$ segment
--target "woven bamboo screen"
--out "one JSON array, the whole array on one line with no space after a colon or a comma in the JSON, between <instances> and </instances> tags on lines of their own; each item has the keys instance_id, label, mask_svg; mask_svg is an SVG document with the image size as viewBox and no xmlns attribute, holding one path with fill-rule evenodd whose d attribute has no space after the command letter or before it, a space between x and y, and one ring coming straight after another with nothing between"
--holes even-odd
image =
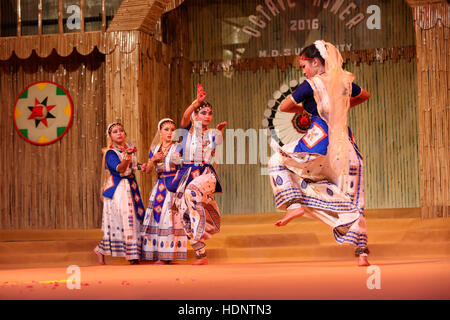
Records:
<instances>
[{"instance_id":1,"label":"woven bamboo screen","mask_svg":"<svg viewBox=\"0 0 450 320\"><path fill-rule=\"evenodd\" d=\"M2 97L1 107L3 115L0 119L0 128L3 141L1 145L1 162L0 179L2 185L0 213L0 229L59 228L89 228L98 227L101 222L101 203L99 195L98 178L100 174L101 158L99 151L104 144L105 118L105 82L104 77L105 69L104 56L95 51L85 57L76 52L64 58L54 54L45 59L39 58L35 54L23 61L14 57L6 61L0 61L0 93ZM39 146L33 145L21 138L14 129L12 110L17 97L24 88L34 82L44 80L55 82L63 86L68 92L74 102L74 120L70 129L62 139L47 146Z\"/></svg>"},{"instance_id":2,"label":"woven bamboo screen","mask_svg":"<svg viewBox=\"0 0 450 320\"><path fill-rule=\"evenodd\" d=\"M161 118L169 117L178 123L181 112L180 107L186 103L177 94L181 88L175 85L182 83L183 75L176 71L174 67L169 67L169 56L168 47L163 45L148 35L140 32L140 52L139 89L139 117L138 121L141 150L139 154L139 158L143 163L148 160L150 145L157 132L157 124ZM141 191L146 203L149 199L151 189L156 181L156 175L153 173L149 175L145 174L140 174L140 180ZM189 83L189 74L184 74L184 82ZM175 97L179 97L180 99L174 100Z\"/></svg>"},{"instance_id":3,"label":"woven bamboo screen","mask_svg":"<svg viewBox=\"0 0 450 320\"><path fill-rule=\"evenodd\" d=\"M106 56L107 71L106 76L106 116L107 122L119 121L124 124L129 140L138 147L138 159L143 163L147 161L151 142L156 133L156 126L160 119L169 117L177 121L182 112L181 108L190 101L189 89L185 89L190 82L190 68L179 64L175 60L170 69L171 55L169 47L157 41L149 35L138 31L115 32L115 36L121 44L122 50L117 50ZM155 179L154 175L146 175L138 171L137 175L141 190L141 194L146 204Z\"/></svg>"},{"instance_id":4,"label":"woven bamboo screen","mask_svg":"<svg viewBox=\"0 0 450 320\"><path fill-rule=\"evenodd\" d=\"M188 6L189 16L189 30L192 43L190 50L190 60L199 61L227 59L234 59L238 56L245 58L259 57L263 51L266 56L271 56L272 50L276 50L279 55L294 55L304 46L309 44L318 39L323 39L337 45L344 44L341 50L364 50L376 48L385 48L402 47L414 45L414 32L412 16L410 9L404 1L361 0L357 2L358 9L351 10L351 14L340 17L345 7L354 2L349 0L335 1L313 0L291 1L294 5L291 9L286 5L284 11L277 1L269 1L277 7L277 15L273 17L264 1L258 0L218 0L214 1L204 0L186 0L183 5ZM370 5L376 5L380 10L380 29L369 29L365 26L369 15L355 27L349 29L346 24L356 12L365 13ZM248 20L251 15L259 16L265 23L265 28L258 28ZM249 26L255 27L260 34L256 36L250 36L242 30ZM312 24L313 20L317 21L317 29ZM332 9L335 5L340 8L336 11ZM288 54L283 53L286 48L290 50ZM263 16L264 11L271 20ZM258 7L263 11L256 11ZM287 1L279 1L286 4Z\"/></svg>"},{"instance_id":5,"label":"woven bamboo screen","mask_svg":"<svg viewBox=\"0 0 450 320\"><path fill-rule=\"evenodd\" d=\"M39 58L34 54L27 59L19 59L14 56L8 60L0 62L1 69L0 78L1 82L2 108L6 116L1 118L2 135L8 140L2 145L3 150L1 179L6 191L1 193L2 200L0 227L5 229L34 228L100 228L102 207L100 196L101 149L106 145L105 132L107 124L112 121L119 121L124 124L129 140L138 146L138 157L141 162L146 161L151 141L156 132L156 125L161 117L171 117L178 122L179 108L187 104L190 98L181 88L190 86L182 83L190 83L190 66L174 66L173 71L169 70L170 54L167 46L138 31L109 33L106 40L114 49L105 56L96 50L85 57L75 52L67 57L61 57L55 53L46 58ZM12 118L12 108L19 93L30 83L41 80L51 80L64 86L72 97L75 111L73 124L66 136L56 143L41 147L32 145L21 138L14 130ZM144 204L148 200L154 177L138 173ZM180 86L172 88L172 83ZM175 102L175 98L184 100Z\"/></svg>"},{"instance_id":6,"label":"woven bamboo screen","mask_svg":"<svg viewBox=\"0 0 450 320\"><path fill-rule=\"evenodd\" d=\"M449 71L450 63L450 5L448 1L414 0L407 0L413 8L414 23L416 36L418 62L417 67L419 142L420 167L421 177L420 185L421 189L422 217L448 217L450 213L450 189L449 180L450 172L449 168L450 151L449 147L450 93Z\"/></svg>"}]
</instances>

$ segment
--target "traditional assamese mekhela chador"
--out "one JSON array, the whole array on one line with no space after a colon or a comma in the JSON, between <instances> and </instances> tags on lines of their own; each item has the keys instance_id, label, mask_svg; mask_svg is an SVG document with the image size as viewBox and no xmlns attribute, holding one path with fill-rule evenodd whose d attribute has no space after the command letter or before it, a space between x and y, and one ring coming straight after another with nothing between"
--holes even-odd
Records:
<instances>
[{"instance_id":1,"label":"traditional assamese mekhela chador","mask_svg":"<svg viewBox=\"0 0 450 320\"><path fill-rule=\"evenodd\" d=\"M176 144L172 142L173 134L176 128L173 119L165 118L158 122L158 131L151 145L148 163L143 165L145 172L149 173L154 169L157 174L157 180L152 190L142 226L141 230L142 240L142 260L154 260L156 264L168 264L172 261L177 260L186 260L187 246L187 240L180 215L177 210L171 210L174 203L174 193L168 190L168 186L171 185L178 169L178 165L181 161L180 156L176 151Z\"/></svg>"},{"instance_id":2,"label":"traditional assamese mekhela chador","mask_svg":"<svg viewBox=\"0 0 450 320\"><path fill-rule=\"evenodd\" d=\"M98 257L100 264L104 264L104 255L111 255L115 257L124 257L132 264L139 264L141 246L140 227L145 212L135 175L135 170L138 169L137 157L135 156L136 148L126 141L126 134L123 126L119 123L111 123L107 129L107 138L111 140L110 146L103 149L102 180L103 211L102 220L102 230L104 234L102 240L94 250Z\"/></svg>"},{"instance_id":3,"label":"traditional assamese mekhela chador","mask_svg":"<svg viewBox=\"0 0 450 320\"><path fill-rule=\"evenodd\" d=\"M287 211L284 217L276 222L276 226L283 226L294 218L304 215L322 221L331 227L336 241L340 244L347 243L356 247L355 254L358 258L358 264L362 266L369 264L366 258L368 254L363 181L363 158L356 144L347 122L347 114L350 108L369 99L369 93L353 83L354 75L342 69L343 61L340 53L332 44L319 40L304 48L300 54L300 64L307 79L298 87L294 93L284 100L280 108L284 112L301 112L305 110L312 116L311 126L301 140L289 143L281 147L275 142L271 144L277 151L271 158L269 162L270 179L277 208Z\"/></svg>"},{"instance_id":4,"label":"traditional assamese mekhela chador","mask_svg":"<svg viewBox=\"0 0 450 320\"><path fill-rule=\"evenodd\" d=\"M197 91L197 98L186 110L182 119L181 126L185 133L181 135L180 152L183 160L183 164L174 180L170 191L176 192L175 199L175 207L182 216L185 231L190 243L196 254L194 265L201 265L208 264L206 253L206 241L214 234L219 232L221 219L220 212L214 197L215 193L223 192L213 165L216 146L222 143L222 130L227 123L223 122L217 126L217 129L207 129L213 118L213 110L211 104L204 101L206 94L200 84Z\"/></svg>"}]
</instances>

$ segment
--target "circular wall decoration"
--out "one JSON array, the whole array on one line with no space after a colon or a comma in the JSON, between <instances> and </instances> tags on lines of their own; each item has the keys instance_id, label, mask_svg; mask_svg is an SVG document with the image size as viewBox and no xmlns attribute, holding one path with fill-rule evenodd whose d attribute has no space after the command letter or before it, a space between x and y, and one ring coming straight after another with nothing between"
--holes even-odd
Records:
<instances>
[{"instance_id":1,"label":"circular wall decoration","mask_svg":"<svg viewBox=\"0 0 450 320\"><path fill-rule=\"evenodd\" d=\"M302 77L300 81L294 80L290 80L289 85L283 84L278 91L273 92L273 99L269 100L267 105L268 107L264 113L265 118L262 122L263 127L268 128L273 139L281 146L300 139L302 138L309 128L311 124L311 116L305 111L302 113L288 113L280 111L279 108L284 99L286 98L296 90L304 78Z\"/></svg>"},{"instance_id":2,"label":"circular wall decoration","mask_svg":"<svg viewBox=\"0 0 450 320\"><path fill-rule=\"evenodd\" d=\"M73 119L73 103L67 91L61 85L48 81L39 81L30 85L21 92L15 103L13 114L14 124L17 131L22 138L31 143L37 145L47 145L55 142L62 138L69 128Z\"/></svg>"}]
</instances>

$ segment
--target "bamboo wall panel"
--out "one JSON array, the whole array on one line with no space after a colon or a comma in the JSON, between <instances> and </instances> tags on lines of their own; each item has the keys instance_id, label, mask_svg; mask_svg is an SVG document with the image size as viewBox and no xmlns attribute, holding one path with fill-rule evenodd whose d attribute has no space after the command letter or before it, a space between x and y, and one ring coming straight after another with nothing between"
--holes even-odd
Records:
<instances>
[{"instance_id":1,"label":"bamboo wall panel","mask_svg":"<svg viewBox=\"0 0 450 320\"><path fill-rule=\"evenodd\" d=\"M153 32L157 23L167 6L172 1L166 0L154 0L150 1L146 0L128 0L122 2L109 26L108 31L138 30L148 33Z\"/></svg>"},{"instance_id":2,"label":"bamboo wall panel","mask_svg":"<svg viewBox=\"0 0 450 320\"><path fill-rule=\"evenodd\" d=\"M83 55L88 55L96 48L101 53L107 55L111 54L116 50L123 52L130 52L135 50L137 42L133 43L127 42L122 44L123 38L117 35L120 33L95 31L95 32L76 33L66 34L56 34L37 36L30 36L16 37L0 38L0 60L7 60L14 55L21 59L27 59L34 51L39 57L43 58L48 57L54 49L59 56L66 57L71 54L74 50Z\"/></svg>"},{"instance_id":3,"label":"bamboo wall panel","mask_svg":"<svg viewBox=\"0 0 450 320\"><path fill-rule=\"evenodd\" d=\"M170 95L171 87L169 74L170 74L169 64L167 60L163 58L169 54L168 48L148 35L140 32L140 48L139 59L140 67L138 75L139 79L138 85L139 89L139 112L140 116L136 124L139 126L140 146L139 158L142 163L147 162L149 153L150 145L157 132L157 124L160 119L167 117L173 118L176 121L177 110L171 111L172 107L178 107L170 104ZM143 198L147 204L150 195L151 189L156 181L156 173L146 174L142 173L138 176Z\"/></svg>"},{"instance_id":4,"label":"bamboo wall panel","mask_svg":"<svg viewBox=\"0 0 450 320\"><path fill-rule=\"evenodd\" d=\"M417 68L418 102L419 142L420 166L421 178L420 185L421 191L422 217L426 218L437 217L450 217L450 188L449 179L450 173L449 166L450 152L449 148L450 92L449 70L450 62L450 5L444 1L408 1L413 7L418 59Z\"/></svg>"},{"instance_id":5,"label":"bamboo wall panel","mask_svg":"<svg viewBox=\"0 0 450 320\"><path fill-rule=\"evenodd\" d=\"M1 165L0 179L2 183L0 221L0 229L70 229L99 227L101 223L102 208L99 193L100 189L98 183L101 167L101 148L104 144L105 116L104 56L96 51L87 56L81 56L76 52L64 58L54 54L44 59L33 54L28 60L21 60L14 57L8 60L0 62L0 92L2 100L0 105L3 115L0 119L0 133L3 138L0 161ZM71 96L74 106L74 119L71 127L62 139L52 144L45 146L32 145L20 137L14 128L12 111L17 97L24 88L34 82L44 80L53 81L63 86Z\"/></svg>"},{"instance_id":6,"label":"bamboo wall panel","mask_svg":"<svg viewBox=\"0 0 450 320\"><path fill-rule=\"evenodd\" d=\"M139 89L139 134L141 138L141 151L139 154L139 158L142 163L147 162L151 142L157 131L157 124L160 119L168 117L173 119L176 123L180 123L181 117L186 107L192 102L190 89L191 77L190 79L191 64L181 58L173 60L169 60L170 54L170 48L161 43L144 33L140 33L140 58ZM145 174L141 174L139 180L143 196L147 202L150 195L151 189L156 181L156 175L153 173L149 175Z\"/></svg>"},{"instance_id":7,"label":"bamboo wall panel","mask_svg":"<svg viewBox=\"0 0 450 320\"><path fill-rule=\"evenodd\" d=\"M371 209L382 208L396 208L419 207L419 185L417 127L417 112L415 74L416 63L400 59L397 63L391 62L354 65L348 65L347 69L355 73L357 82L371 93L371 100L358 106L350 112L349 121L357 142L365 158L365 183L366 207ZM272 93L279 89L281 85L301 76L295 68L288 68L285 73L275 69L267 72L262 69L255 71L235 72L226 76L222 72L215 75L209 72L202 75L192 74L192 91L194 95L196 83L202 83L208 95L207 100L212 103L214 110L214 119L212 126L223 121L228 121L227 129L260 129L267 103L272 97ZM267 167L258 160L258 164L226 164L219 165L218 173L224 190L223 194L217 196L218 203L223 213L271 212L276 211L268 175L261 175L261 168ZM229 141L226 139L224 151L226 154ZM247 139L247 163L249 148ZM258 152L262 145L258 143Z\"/></svg>"},{"instance_id":8,"label":"bamboo wall panel","mask_svg":"<svg viewBox=\"0 0 450 320\"><path fill-rule=\"evenodd\" d=\"M44 60L33 53L27 60L21 60L14 56L8 60L1 62L1 90L6 99L2 105L9 117L2 118L2 133L12 139L3 145L6 151L8 146L13 146L14 152L2 152L3 181L10 193L3 193L1 219L0 228L100 228L102 205L100 199L101 148L106 146L105 132L108 122L119 121L124 124L129 140L137 146L139 161L146 162L150 143L155 134L158 121L164 117L171 117L178 122L183 109L191 102L190 83L191 64L178 58L171 70L171 49L140 31L106 33L104 48L112 48L107 56L96 51L85 57L75 52L66 57L60 57L54 52ZM46 147L37 147L26 142L13 131L12 108L18 94L28 84L43 79L57 82L64 86L72 97L75 108L73 127L63 139ZM154 175L137 174L145 204L154 181ZM32 163L49 163L56 152L58 168L51 167L43 174L35 170ZM25 216L14 214L16 212L25 212ZM25 153L19 161L13 161Z\"/></svg>"},{"instance_id":9,"label":"bamboo wall panel","mask_svg":"<svg viewBox=\"0 0 450 320\"><path fill-rule=\"evenodd\" d=\"M106 126L112 122L119 122L123 124L129 141L139 149L139 155L142 151L141 136L139 132L139 103L138 99L139 81L139 31L132 31L130 32L115 32L110 34L113 40L119 43L120 50L115 50L106 56L106 74L105 78L106 84Z\"/></svg>"},{"instance_id":10,"label":"bamboo wall panel","mask_svg":"<svg viewBox=\"0 0 450 320\"><path fill-rule=\"evenodd\" d=\"M106 115L107 123L118 121L124 124L129 140L138 147L138 159L142 163L147 162L150 144L156 133L158 121L165 117L171 117L178 123L182 109L190 103L190 75L191 65L175 63L175 67L171 70L171 49L166 45L157 41L147 34L139 31L112 32L120 45L120 50L116 50L106 57L106 102L107 108ZM155 176L137 172L137 178L145 204L148 199ZM185 85L181 85L184 81Z\"/></svg>"},{"instance_id":11,"label":"bamboo wall panel","mask_svg":"<svg viewBox=\"0 0 450 320\"><path fill-rule=\"evenodd\" d=\"M371 97L368 102L351 109L349 116L349 124L355 136L357 143L364 155L366 196L366 203L369 208L397 208L420 207L420 201L418 149L418 133L416 76L415 63L402 60L397 62L389 61L381 63L353 65L348 63L345 67L356 75L356 82L371 93Z\"/></svg>"},{"instance_id":12,"label":"bamboo wall panel","mask_svg":"<svg viewBox=\"0 0 450 320\"><path fill-rule=\"evenodd\" d=\"M214 1L206 0L187 0L182 4L187 6L189 10L189 29L192 41L190 60L197 61L260 57L260 51L265 51L266 56L271 56L272 50L276 50L279 56L294 56L296 51L318 39L323 39L334 44L352 44L350 49L344 46L344 50L364 50L378 48L402 47L414 45L414 31L411 11L406 2L399 0L384 1L380 0L370 0L352 1L348 0L336 1L307 0L291 1L296 5L292 8L288 8L285 4L285 10L281 9L278 1L271 1L278 9L279 13L275 16L269 13L264 0L218 0ZM380 9L381 29L368 29L367 22L370 15L366 13L370 5L377 5ZM345 25L357 12L366 14L364 20L356 26L350 29ZM351 3L356 3L358 9L354 9L351 14L341 20L339 16L343 9ZM249 15L259 16L265 23L265 28L259 28L249 22ZM242 30L250 25L261 33L258 37L248 35ZM291 30L291 21L303 21L304 30ZM272 20L268 21L261 12L255 10L260 5ZM317 29L307 28L308 23L312 26L313 19L320 21ZM331 9L337 3L343 4L335 14ZM325 3L329 3L328 8L323 8ZM284 53L285 48L291 51ZM286 4L288 1L279 1Z\"/></svg>"},{"instance_id":13,"label":"bamboo wall panel","mask_svg":"<svg viewBox=\"0 0 450 320\"><path fill-rule=\"evenodd\" d=\"M191 89L191 64L187 58L189 50L189 38L187 32L186 8L182 8L171 12L164 17L165 40L164 44L144 33L140 33L140 49L139 102L140 111L142 116L139 123L143 149L139 156L142 162L147 162L151 142L157 131L157 124L160 119L169 117L179 124L185 108L192 102ZM153 172L150 176L142 173L140 182L147 201L153 185L156 181L156 176Z\"/></svg>"}]
</instances>

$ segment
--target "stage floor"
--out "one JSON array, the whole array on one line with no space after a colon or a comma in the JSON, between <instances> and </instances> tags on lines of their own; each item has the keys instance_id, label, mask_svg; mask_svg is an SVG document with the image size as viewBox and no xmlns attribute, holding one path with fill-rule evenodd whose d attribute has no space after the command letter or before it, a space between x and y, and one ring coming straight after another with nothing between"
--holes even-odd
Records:
<instances>
[{"instance_id":1,"label":"stage floor","mask_svg":"<svg viewBox=\"0 0 450 320\"><path fill-rule=\"evenodd\" d=\"M191 300L249 300L358 299L450 299L450 258L415 258L409 257L402 259L373 259L371 263L379 268L379 288L369 289L368 284L373 287L377 285L375 277L377 268L357 267L356 260L348 260L264 263L222 264L212 264L205 266L193 266L185 264L169 265L113 265L80 267L80 289L69 290L66 285L70 274L66 273L66 268L39 268L0 270L0 299L112 299Z\"/></svg>"}]
</instances>

